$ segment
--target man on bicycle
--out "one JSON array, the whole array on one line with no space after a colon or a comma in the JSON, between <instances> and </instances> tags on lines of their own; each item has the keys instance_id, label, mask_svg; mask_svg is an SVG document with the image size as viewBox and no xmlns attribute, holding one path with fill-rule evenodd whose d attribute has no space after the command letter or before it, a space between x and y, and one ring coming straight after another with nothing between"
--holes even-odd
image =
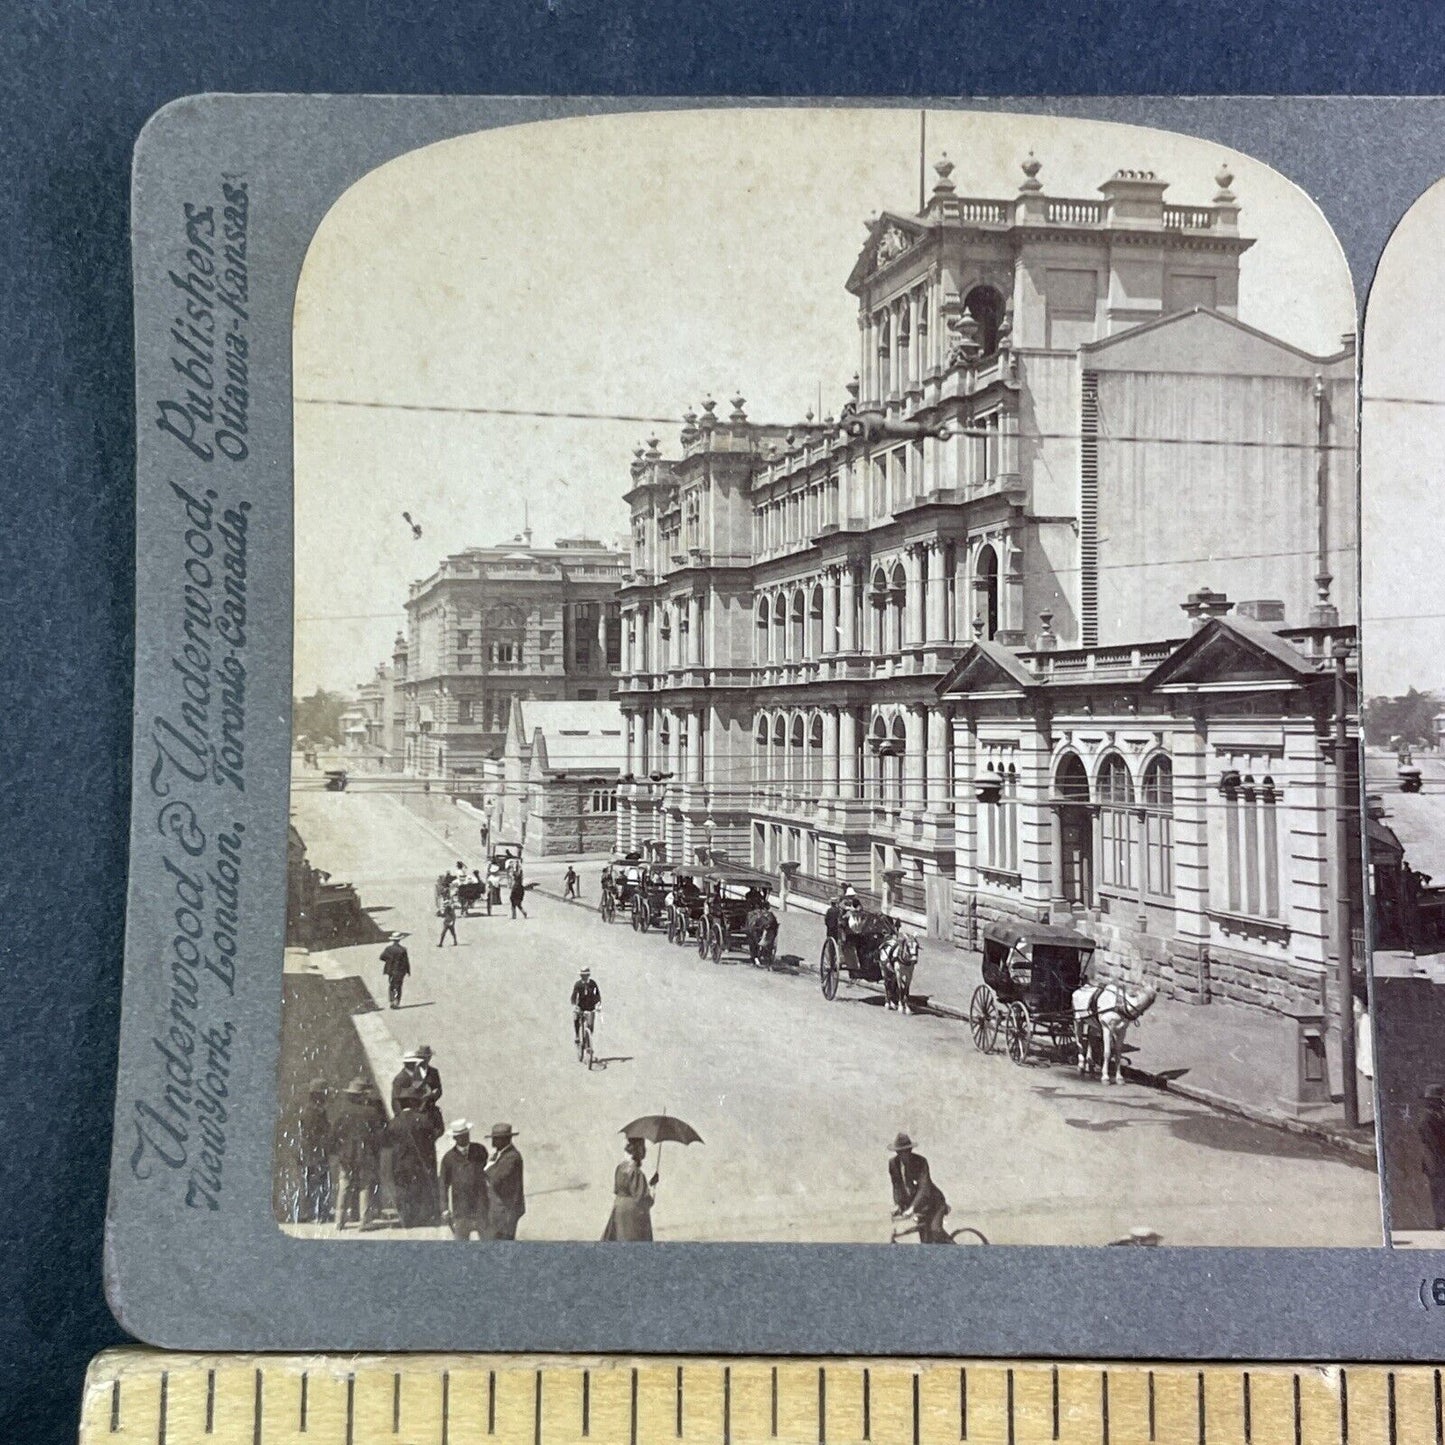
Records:
<instances>
[{"instance_id":1,"label":"man on bicycle","mask_svg":"<svg viewBox=\"0 0 1445 1445\"><path fill-rule=\"evenodd\" d=\"M928 1162L922 1155L914 1152L914 1145L908 1133L899 1132L891 1146L893 1157L889 1165L890 1180L895 1207L894 1218L911 1213L918 1221L919 1241L924 1244L952 1242L943 1225L949 1207L943 1193L932 1180Z\"/></svg>"},{"instance_id":2,"label":"man on bicycle","mask_svg":"<svg viewBox=\"0 0 1445 1445\"><path fill-rule=\"evenodd\" d=\"M584 1015L590 1028L595 1028L595 1013L600 1008L601 1000L600 988L591 977L590 969L583 967L571 991L571 1000L574 1028L574 1041L579 1040Z\"/></svg>"}]
</instances>

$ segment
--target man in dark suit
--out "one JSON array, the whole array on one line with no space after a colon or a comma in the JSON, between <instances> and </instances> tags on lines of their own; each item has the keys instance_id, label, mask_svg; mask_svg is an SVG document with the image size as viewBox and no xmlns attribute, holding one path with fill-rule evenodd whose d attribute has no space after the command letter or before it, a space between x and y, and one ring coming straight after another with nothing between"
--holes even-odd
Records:
<instances>
[{"instance_id":1,"label":"man in dark suit","mask_svg":"<svg viewBox=\"0 0 1445 1445\"><path fill-rule=\"evenodd\" d=\"M386 1126L386 1142L391 1150L391 1171L398 1212L404 1229L438 1224L440 1215L435 1145L444 1130L435 1121L439 1114L434 1107L424 1110L420 1093L407 1093L402 1098L402 1108Z\"/></svg>"},{"instance_id":2,"label":"man in dark suit","mask_svg":"<svg viewBox=\"0 0 1445 1445\"><path fill-rule=\"evenodd\" d=\"M474 1233L480 1239L486 1239L489 1210L489 1191L486 1179L487 1150L470 1139L471 1123L465 1120L457 1120L450 1128L454 1146L442 1157L439 1176L440 1204L443 1220L450 1228L454 1239L468 1241Z\"/></svg>"},{"instance_id":3,"label":"man in dark suit","mask_svg":"<svg viewBox=\"0 0 1445 1445\"><path fill-rule=\"evenodd\" d=\"M410 974L409 954L400 940L400 935L394 934L391 940L381 954L384 974L388 983L389 1006L394 1009L400 1008L405 978Z\"/></svg>"},{"instance_id":4,"label":"man in dark suit","mask_svg":"<svg viewBox=\"0 0 1445 1445\"><path fill-rule=\"evenodd\" d=\"M369 1081L359 1075L347 1089L345 1101L332 1122L330 1141L337 1170L335 1217L337 1230L344 1229L354 1213L362 1230L373 1228L379 1203L382 1151L387 1124L381 1102Z\"/></svg>"},{"instance_id":5,"label":"man in dark suit","mask_svg":"<svg viewBox=\"0 0 1445 1445\"><path fill-rule=\"evenodd\" d=\"M492 1126L491 1139L494 1154L486 1169L489 1198L488 1238L498 1240L515 1240L519 1220L525 1212L523 1160L512 1141L516 1137L510 1123L499 1123Z\"/></svg>"},{"instance_id":6,"label":"man in dark suit","mask_svg":"<svg viewBox=\"0 0 1445 1445\"><path fill-rule=\"evenodd\" d=\"M949 1206L943 1194L933 1182L926 1157L914 1152L914 1145L908 1133L900 1132L891 1146L893 1156L888 1167L895 1207L894 1218L912 1213L919 1221L919 1238L921 1243L950 1243L950 1237L942 1225Z\"/></svg>"}]
</instances>

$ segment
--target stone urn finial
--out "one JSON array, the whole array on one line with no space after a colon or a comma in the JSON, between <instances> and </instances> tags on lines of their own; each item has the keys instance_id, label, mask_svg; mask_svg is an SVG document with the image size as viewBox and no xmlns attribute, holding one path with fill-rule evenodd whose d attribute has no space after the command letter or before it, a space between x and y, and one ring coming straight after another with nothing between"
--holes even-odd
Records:
<instances>
[{"instance_id":1,"label":"stone urn finial","mask_svg":"<svg viewBox=\"0 0 1445 1445\"><path fill-rule=\"evenodd\" d=\"M945 151L933 167L938 179L933 188L934 195L952 195L957 188L951 178L955 167Z\"/></svg>"},{"instance_id":2,"label":"stone urn finial","mask_svg":"<svg viewBox=\"0 0 1445 1445\"><path fill-rule=\"evenodd\" d=\"M1232 185L1235 178L1226 162L1220 166L1214 178L1219 189L1214 199L1216 204L1233 202L1236 198L1232 190Z\"/></svg>"},{"instance_id":3,"label":"stone urn finial","mask_svg":"<svg viewBox=\"0 0 1445 1445\"><path fill-rule=\"evenodd\" d=\"M1042 183L1037 179L1042 164L1031 149L1026 158L1021 164L1021 168L1025 176L1025 180L1020 185L1020 191L1036 192L1042 190Z\"/></svg>"}]
</instances>

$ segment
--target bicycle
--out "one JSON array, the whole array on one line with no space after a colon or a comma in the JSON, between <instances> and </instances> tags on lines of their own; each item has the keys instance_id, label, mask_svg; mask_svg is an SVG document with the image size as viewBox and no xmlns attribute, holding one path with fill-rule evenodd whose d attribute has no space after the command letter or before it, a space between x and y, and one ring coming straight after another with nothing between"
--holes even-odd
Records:
<instances>
[{"instance_id":1,"label":"bicycle","mask_svg":"<svg viewBox=\"0 0 1445 1445\"><path fill-rule=\"evenodd\" d=\"M952 1244L975 1244L988 1245L991 1241L979 1230L968 1225L948 1232L948 1242ZM893 1229L890 1235L889 1244L896 1244L909 1236L919 1234L922 1224L916 1215L904 1215L901 1220L911 1221ZM945 1210L945 1218L951 1211L951 1207Z\"/></svg>"},{"instance_id":2,"label":"bicycle","mask_svg":"<svg viewBox=\"0 0 1445 1445\"><path fill-rule=\"evenodd\" d=\"M576 1044L578 1059L591 1071L594 1061L593 1036L597 1011L582 1011L579 1027L576 1031Z\"/></svg>"}]
</instances>

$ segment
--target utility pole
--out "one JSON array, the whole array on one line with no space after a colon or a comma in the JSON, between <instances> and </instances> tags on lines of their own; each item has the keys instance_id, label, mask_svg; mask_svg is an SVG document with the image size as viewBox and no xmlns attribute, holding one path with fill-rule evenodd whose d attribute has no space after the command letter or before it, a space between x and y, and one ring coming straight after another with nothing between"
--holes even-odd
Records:
<instances>
[{"instance_id":1,"label":"utility pole","mask_svg":"<svg viewBox=\"0 0 1445 1445\"><path fill-rule=\"evenodd\" d=\"M1358 799L1351 799L1349 787L1347 709L1347 661L1350 649L1344 637L1333 642L1334 683L1335 857L1334 879L1337 945L1337 995L1339 1000L1342 1080L1345 1121L1350 1128L1360 1124L1354 1009L1353 947L1350 862L1353 848L1360 847L1359 831L1351 822L1358 814Z\"/></svg>"}]
</instances>

